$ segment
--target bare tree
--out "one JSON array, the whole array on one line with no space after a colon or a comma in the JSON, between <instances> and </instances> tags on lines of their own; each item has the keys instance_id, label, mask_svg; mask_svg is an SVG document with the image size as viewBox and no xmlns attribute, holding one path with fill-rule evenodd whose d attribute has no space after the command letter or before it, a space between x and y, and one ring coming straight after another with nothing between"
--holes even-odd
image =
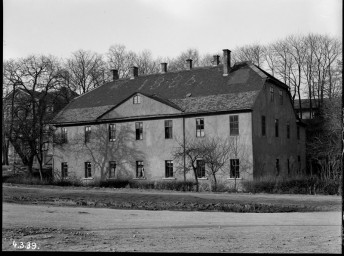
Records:
<instances>
[{"instance_id":1,"label":"bare tree","mask_svg":"<svg viewBox=\"0 0 344 256\"><path fill-rule=\"evenodd\" d=\"M112 45L109 49L106 55L107 55L107 60L108 66L112 69L117 69L119 74L120 79L121 78L126 78L130 76L130 68L136 64L137 56L137 54L131 51L127 51L125 46L124 45L116 44L117 45ZM147 54L145 54L145 59L147 56ZM146 61L140 61L143 63ZM142 55L141 53L141 57L142 59Z\"/></svg>"},{"instance_id":2,"label":"bare tree","mask_svg":"<svg viewBox=\"0 0 344 256\"><path fill-rule=\"evenodd\" d=\"M64 76L65 80L73 91L77 92L78 94L82 94L87 92L101 85L109 80L106 65L101 55L94 52L82 50L77 50L79 51L74 52L71 57L66 60Z\"/></svg>"},{"instance_id":3,"label":"bare tree","mask_svg":"<svg viewBox=\"0 0 344 256\"><path fill-rule=\"evenodd\" d=\"M213 178L214 185L213 187L213 191L217 191L217 179L216 175L220 172L224 173L226 168L228 169L228 166L231 152L233 151L233 144L231 144L229 140L224 140L215 136L214 138L208 139L203 140L201 146L200 144L203 154L203 159L205 164L208 168L206 169L206 173Z\"/></svg>"},{"instance_id":4,"label":"bare tree","mask_svg":"<svg viewBox=\"0 0 344 256\"><path fill-rule=\"evenodd\" d=\"M4 75L4 79L8 86L13 87L11 99L8 101L10 113L5 120L5 135L23 161L23 164L27 166L29 173L32 174L32 168L34 157L37 157L40 167L40 176L42 180L42 162L44 150L44 144L47 143L47 132L46 127L49 121L49 109L47 106L48 100L48 93L56 88L60 83L60 65L56 58L52 56L29 56L29 57L10 62L5 64Z\"/></svg>"},{"instance_id":5,"label":"bare tree","mask_svg":"<svg viewBox=\"0 0 344 256\"><path fill-rule=\"evenodd\" d=\"M263 64L265 56L265 47L260 45L261 44L250 44L252 45L247 45L240 47L236 48L233 53L233 58L235 62L250 61L259 67L261 67Z\"/></svg>"}]
</instances>

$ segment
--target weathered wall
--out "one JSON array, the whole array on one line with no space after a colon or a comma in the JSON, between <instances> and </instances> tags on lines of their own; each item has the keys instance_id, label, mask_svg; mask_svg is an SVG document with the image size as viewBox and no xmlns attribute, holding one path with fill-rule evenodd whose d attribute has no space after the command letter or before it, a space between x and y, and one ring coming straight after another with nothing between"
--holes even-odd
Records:
<instances>
[{"instance_id":1,"label":"weathered wall","mask_svg":"<svg viewBox=\"0 0 344 256\"><path fill-rule=\"evenodd\" d=\"M57 172L61 172L61 162L68 162L69 177L74 175L80 178L84 178L84 162L88 161L92 163L92 168L93 178L107 177L108 165L108 161L117 161L117 178L126 177L134 178L136 171L136 161L144 161L145 177L148 179L163 179L165 176L165 160L173 160L173 151L183 140L183 117L172 118L149 120L143 121L143 140L135 140L135 121L127 122L120 122L116 123L116 131L118 139L114 142L108 141L108 124L94 125L91 126L92 133L90 142L85 144L84 139L84 126L74 126L66 127L68 132L68 143L61 146L55 146L54 151L54 167ZM251 113L240 113L239 116L239 136L234 136L230 137L231 140L237 140L238 156L230 156L234 158L239 158L243 166L243 172L241 177L248 178L252 178L252 140ZM216 136L224 140L229 138L229 113L223 115L189 117L185 118L186 136L187 140L197 139L202 141L202 138L196 138L196 118L204 118L205 122L205 137L211 137ZM165 129L164 120L173 120L173 139L165 139ZM183 172L179 172L175 174L176 179L183 180ZM229 169L223 176L223 180L229 178ZM193 174L191 170L186 177L193 180ZM174 161L174 171L177 171L178 162Z\"/></svg>"},{"instance_id":2,"label":"weathered wall","mask_svg":"<svg viewBox=\"0 0 344 256\"><path fill-rule=\"evenodd\" d=\"M290 99L285 90L271 84L267 83L265 89L261 91L256 101L252 115L253 131L254 172L254 176L255 178L263 176L273 176L277 175L276 164L276 159L279 159L280 165L280 175L288 175L288 158L289 160L289 175L295 174L299 171L298 155L301 159L301 170L305 169L305 131L303 127L300 127L300 140L297 139L297 127L295 114ZM262 136L261 116L264 115L266 119L266 135ZM279 136L275 138L275 119L279 119ZM270 102L270 85L274 87L274 102ZM279 99L279 90L283 90L283 103L281 106ZM290 139L287 138L287 121L290 125Z\"/></svg>"}]
</instances>

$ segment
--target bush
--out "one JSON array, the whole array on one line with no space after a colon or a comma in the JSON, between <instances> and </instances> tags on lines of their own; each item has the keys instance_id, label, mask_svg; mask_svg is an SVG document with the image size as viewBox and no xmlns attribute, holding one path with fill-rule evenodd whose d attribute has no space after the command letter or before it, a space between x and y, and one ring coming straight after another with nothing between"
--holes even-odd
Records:
<instances>
[{"instance_id":1,"label":"bush","mask_svg":"<svg viewBox=\"0 0 344 256\"><path fill-rule=\"evenodd\" d=\"M335 180L322 180L314 176L299 176L291 178L281 177L276 178L272 177L267 177L252 181L243 181L243 187L245 192L258 193L277 193L300 194L320 194L333 195L337 194L340 189L340 183Z\"/></svg>"},{"instance_id":2,"label":"bush","mask_svg":"<svg viewBox=\"0 0 344 256\"><path fill-rule=\"evenodd\" d=\"M81 186L83 185L81 181L79 180L81 179L73 178L64 179L60 178L62 179L57 179L52 182L51 181L51 185L62 186Z\"/></svg>"},{"instance_id":3,"label":"bush","mask_svg":"<svg viewBox=\"0 0 344 256\"><path fill-rule=\"evenodd\" d=\"M101 181L100 184L101 187L120 188L124 188L129 185L129 180L121 179L116 180L118 179L114 180L109 180Z\"/></svg>"},{"instance_id":4,"label":"bush","mask_svg":"<svg viewBox=\"0 0 344 256\"><path fill-rule=\"evenodd\" d=\"M47 185L51 183L51 180L45 179L44 178L41 182L40 178L28 176L22 175L14 175L9 177L5 180L3 180L3 182L19 184L37 185Z\"/></svg>"}]
</instances>

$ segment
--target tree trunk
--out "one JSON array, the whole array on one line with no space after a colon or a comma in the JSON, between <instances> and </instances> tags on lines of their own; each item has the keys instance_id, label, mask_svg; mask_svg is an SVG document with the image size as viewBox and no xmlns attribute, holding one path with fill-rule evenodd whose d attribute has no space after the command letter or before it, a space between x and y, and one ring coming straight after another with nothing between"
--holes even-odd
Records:
<instances>
[{"instance_id":1,"label":"tree trunk","mask_svg":"<svg viewBox=\"0 0 344 256\"><path fill-rule=\"evenodd\" d=\"M218 191L217 190L217 183L216 176L217 175L213 174L214 182L214 192Z\"/></svg>"}]
</instances>

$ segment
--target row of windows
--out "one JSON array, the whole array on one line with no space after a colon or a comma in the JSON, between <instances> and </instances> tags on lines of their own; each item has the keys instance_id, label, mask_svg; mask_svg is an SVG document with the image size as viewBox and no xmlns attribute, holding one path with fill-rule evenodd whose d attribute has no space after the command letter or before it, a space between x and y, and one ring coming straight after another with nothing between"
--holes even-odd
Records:
<instances>
[{"instance_id":1,"label":"row of windows","mask_svg":"<svg viewBox=\"0 0 344 256\"><path fill-rule=\"evenodd\" d=\"M230 135L235 136L239 135L239 118L238 114L233 116L230 116L229 120L230 128ZM204 118L196 118L196 137L205 137L205 125ZM165 120L164 125L165 131L165 139L171 139L173 136L173 120ZM143 122L135 122L135 134L136 140L143 140ZM115 141L116 133L116 124L109 124L108 133L109 141ZM85 143L90 142L91 130L91 126L85 126L84 130L85 138ZM61 130L62 139L65 144L67 141L67 130L64 126Z\"/></svg>"},{"instance_id":2,"label":"row of windows","mask_svg":"<svg viewBox=\"0 0 344 256\"><path fill-rule=\"evenodd\" d=\"M239 165L239 159L230 159L230 178L240 178ZM206 178L205 163L203 160L197 160L196 162L197 170L196 175L197 173L197 178ZM165 160L165 178L174 178L173 160ZM143 161L136 161L136 178L145 178L144 165ZM110 161L109 163L108 178L115 178L116 168L116 161ZM85 168L84 166L85 173L84 178L92 178L92 169L91 162L85 162ZM62 178L68 178L68 166L67 162L61 162L61 174Z\"/></svg>"},{"instance_id":3,"label":"row of windows","mask_svg":"<svg viewBox=\"0 0 344 256\"><path fill-rule=\"evenodd\" d=\"M280 173L280 160L278 159L276 159L275 164L276 175L278 176ZM290 173L290 161L291 160L287 159L287 170L289 176ZM298 163L298 167L300 170L301 166L301 159L300 155L297 156Z\"/></svg>"},{"instance_id":4,"label":"row of windows","mask_svg":"<svg viewBox=\"0 0 344 256\"><path fill-rule=\"evenodd\" d=\"M262 136L266 136L266 118L265 116L261 116L261 132ZM279 119L275 119L274 122L275 133L275 137L279 137ZM290 137L290 126L289 121L286 125L286 135L289 140ZM298 125L297 127L297 138L299 141L300 137L300 129Z\"/></svg>"}]
</instances>

